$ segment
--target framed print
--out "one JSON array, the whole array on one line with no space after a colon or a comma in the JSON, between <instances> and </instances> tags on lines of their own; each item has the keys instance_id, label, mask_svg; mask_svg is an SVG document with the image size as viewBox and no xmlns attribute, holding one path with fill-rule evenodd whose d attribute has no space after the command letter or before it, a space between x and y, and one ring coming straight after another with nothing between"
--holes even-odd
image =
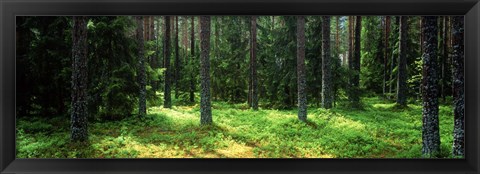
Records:
<instances>
[{"instance_id":1,"label":"framed print","mask_svg":"<svg viewBox=\"0 0 480 174\"><path fill-rule=\"evenodd\" d=\"M429 1L353 1L347 0L217 1L213 0L147 1L114 0L110 1L1 1L0 96L0 173L302 173L395 173L479 173L478 130L478 80L479 2L475 0L457 2L453 0Z\"/></svg>"}]
</instances>

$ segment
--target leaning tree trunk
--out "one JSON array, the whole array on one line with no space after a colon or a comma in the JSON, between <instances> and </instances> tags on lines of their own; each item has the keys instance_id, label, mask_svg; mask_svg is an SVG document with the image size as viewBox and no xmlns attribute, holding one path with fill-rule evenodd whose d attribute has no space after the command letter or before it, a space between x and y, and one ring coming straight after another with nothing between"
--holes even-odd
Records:
<instances>
[{"instance_id":1,"label":"leaning tree trunk","mask_svg":"<svg viewBox=\"0 0 480 174\"><path fill-rule=\"evenodd\" d=\"M165 74L164 97L164 108L171 108L171 77L170 58L170 16L165 16L164 19L165 19L164 30L164 62Z\"/></svg>"},{"instance_id":2,"label":"leaning tree trunk","mask_svg":"<svg viewBox=\"0 0 480 174\"><path fill-rule=\"evenodd\" d=\"M146 36L144 33L144 24L142 24L143 18L138 16L137 18L136 16L137 26L136 33L138 48L138 76L137 78L139 86L139 116L143 118L146 114L146 76L145 65L144 44L144 37Z\"/></svg>"},{"instance_id":3,"label":"leaning tree trunk","mask_svg":"<svg viewBox=\"0 0 480 174\"><path fill-rule=\"evenodd\" d=\"M452 39L453 45L453 54L452 58L453 64L453 85L454 107L454 129L453 136L454 134L453 149L453 156L464 156L464 107L465 103L464 98L464 27L464 21L463 16L455 16L452 21L453 25L452 31L453 35Z\"/></svg>"},{"instance_id":4,"label":"leaning tree trunk","mask_svg":"<svg viewBox=\"0 0 480 174\"><path fill-rule=\"evenodd\" d=\"M332 91L333 87L332 82L332 76L331 67L332 67L330 51L330 16L323 16L322 19L322 74L322 107L328 109L332 107L333 95Z\"/></svg>"},{"instance_id":5,"label":"leaning tree trunk","mask_svg":"<svg viewBox=\"0 0 480 174\"><path fill-rule=\"evenodd\" d=\"M250 59L251 73L251 106L254 110L258 110L258 90L257 71L256 67L257 65L256 56L257 38L256 40L257 35L257 31L256 24L257 17L252 15L251 20L251 42L250 55L251 61Z\"/></svg>"},{"instance_id":6,"label":"leaning tree trunk","mask_svg":"<svg viewBox=\"0 0 480 174\"><path fill-rule=\"evenodd\" d=\"M440 152L439 118L438 113L439 109L438 96L437 54L437 17L433 16L423 16L424 24L423 29L424 35L424 51L422 56L423 60L423 77L422 81L423 85L422 95L423 101L422 118L423 116L422 140L423 142L422 153L424 157L436 157Z\"/></svg>"},{"instance_id":7,"label":"leaning tree trunk","mask_svg":"<svg viewBox=\"0 0 480 174\"><path fill-rule=\"evenodd\" d=\"M306 90L305 92L306 87L305 66L305 20L304 16L298 16L297 19L297 73L298 95L298 116L299 120L304 121L306 121L307 117L307 103Z\"/></svg>"},{"instance_id":8,"label":"leaning tree trunk","mask_svg":"<svg viewBox=\"0 0 480 174\"><path fill-rule=\"evenodd\" d=\"M398 62L398 66L397 91L397 98L396 103L402 106L406 106L407 104L407 82L406 84L407 78L407 46L408 21L408 17L406 16L401 16L400 19L400 45L399 50L400 50Z\"/></svg>"},{"instance_id":9,"label":"leaning tree trunk","mask_svg":"<svg viewBox=\"0 0 480 174\"><path fill-rule=\"evenodd\" d=\"M200 97L201 97L200 109L201 119L201 124L203 125L212 123L212 118L210 94L210 71L209 73L210 65L209 55L210 43L210 16L200 16L200 38L201 44L200 42L201 50L200 65L201 93Z\"/></svg>"},{"instance_id":10,"label":"leaning tree trunk","mask_svg":"<svg viewBox=\"0 0 480 174\"><path fill-rule=\"evenodd\" d=\"M71 97L72 97L71 128L71 141L84 141L88 140L87 119L88 115L87 104L87 96L88 98L87 87L88 70L87 67L87 17L80 17L74 16L73 19L74 24L73 28L72 65L72 82L71 84L72 88L72 92Z\"/></svg>"}]
</instances>

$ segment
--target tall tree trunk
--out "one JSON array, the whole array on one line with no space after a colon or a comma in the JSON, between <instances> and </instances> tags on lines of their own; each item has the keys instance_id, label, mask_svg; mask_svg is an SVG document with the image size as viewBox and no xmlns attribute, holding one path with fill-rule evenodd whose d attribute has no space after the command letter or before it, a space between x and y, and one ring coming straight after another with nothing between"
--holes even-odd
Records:
<instances>
[{"instance_id":1,"label":"tall tree trunk","mask_svg":"<svg viewBox=\"0 0 480 174\"><path fill-rule=\"evenodd\" d=\"M400 31L399 29L400 37L400 41L398 65L398 69L397 88L397 98L396 103L402 106L406 106L407 104L407 82L406 84L407 78L407 54L407 43L408 23L408 17L406 16L401 16L400 19Z\"/></svg>"},{"instance_id":2,"label":"tall tree trunk","mask_svg":"<svg viewBox=\"0 0 480 174\"><path fill-rule=\"evenodd\" d=\"M454 108L454 129L453 134L454 138L453 143L453 156L464 156L464 118L464 107L465 102L464 95L464 16L453 16L452 19L453 26L452 31L453 53L452 57L453 65L453 86Z\"/></svg>"},{"instance_id":3,"label":"tall tree trunk","mask_svg":"<svg viewBox=\"0 0 480 174\"><path fill-rule=\"evenodd\" d=\"M394 72L394 70L397 65L396 64L397 61L396 60L395 54L392 53L391 56L390 79L393 82L395 78L395 81L397 76ZM399 16L395 16L395 25L398 29L399 28L400 22L400 18ZM389 85L389 93L392 93L395 89L396 86L394 85Z\"/></svg>"},{"instance_id":4,"label":"tall tree trunk","mask_svg":"<svg viewBox=\"0 0 480 174\"><path fill-rule=\"evenodd\" d=\"M191 45L190 47L191 51L190 58L191 56L190 62L192 66L194 64L195 50L195 40L194 36L195 36L194 30L195 26L194 25L194 21L195 17L193 15L191 18ZM190 102L193 103L194 103L195 99L194 100L195 94L194 95L195 88L195 77L193 72L191 72L190 83Z\"/></svg>"},{"instance_id":5,"label":"tall tree trunk","mask_svg":"<svg viewBox=\"0 0 480 174\"><path fill-rule=\"evenodd\" d=\"M447 75L448 69L447 64L448 60L448 56L447 37L447 24L448 26L447 19L449 17L445 16L443 18L443 38L442 36L443 41L442 46L443 50L442 53L443 61L441 62L442 66L441 64L442 73L441 88L440 93L441 91L441 96L444 102L446 99L446 90L444 89L448 89L447 84L447 79L449 78Z\"/></svg>"},{"instance_id":6,"label":"tall tree trunk","mask_svg":"<svg viewBox=\"0 0 480 174\"><path fill-rule=\"evenodd\" d=\"M72 91L71 98L72 96L71 127L71 141L87 141L88 139L87 121L88 115L87 100L88 96L87 89L88 78L87 59L87 17L81 16L82 17L73 16L73 32L72 61L72 84L71 82Z\"/></svg>"},{"instance_id":7,"label":"tall tree trunk","mask_svg":"<svg viewBox=\"0 0 480 174\"><path fill-rule=\"evenodd\" d=\"M178 20L178 16L176 16L175 19L175 76L174 80L175 86L175 98L179 99L179 91L180 89L179 84L181 69L180 63L181 64L179 56L179 35Z\"/></svg>"},{"instance_id":8,"label":"tall tree trunk","mask_svg":"<svg viewBox=\"0 0 480 174\"><path fill-rule=\"evenodd\" d=\"M360 64L360 48L361 26L361 16L357 16L355 20L354 43L353 54L351 58L353 60L349 61L349 66L352 71L353 69L353 75L351 79L350 80L350 87L348 95L350 101L352 106L355 107L359 107L360 105L360 91L359 86ZM352 17L352 21L353 19L355 17Z\"/></svg>"},{"instance_id":9,"label":"tall tree trunk","mask_svg":"<svg viewBox=\"0 0 480 174\"><path fill-rule=\"evenodd\" d=\"M201 124L203 125L212 123L211 103L210 94L210 71L209 73L210 65L209 55L210 47L210 16L200 16L200 39L201 43L200 44L201 48L200 67L201 89L201 96L200 94L201 100L200 106L201 120Z\"/></svg>"},{"instance_id":10,"label":"tall tree trunk","mask_svg":"<svg viewBox=\"0 0 480 174\"><path fill-rule=\"evenodd\" d=\"M336 54L338 54L340 53L340 38L339 40L340 36L339 34L340 26L339 28L340 19L339 21L340 16L337 16L336 19ZM336 56L338 55L334 55ZM343 61L342 63L344 63Z\"/></svg>"},{"instance_id":11,"label":"tall tree trunk","mask_svg":"<svg viewBox=\"0 0 480 174\"><path fill-rule=\"evenodd\" d=\"M385 42L384 40L385 45L384 50L385 50L384 55L384 69L383 88L383 94L385 97L387 86L387 84L389 80L388 76L389 72L388 61L388 57L390 52L389 45L390 26L390 16L386 16L385 19Z\"/></svg>"},{"instance_id":12,"label":"tall tree trunk","mask_svg":"<svg viewBox=\"0 0 480 174\"><path fill-rule=\"evenodd\" d=\"M424 51L424 41L425 37L424 39L423 25L424 21L422 17L420 17L420 22L419 20L420 26L420 53L421 55ZM419 89L419 94L422 94L423 86L423 85L421 82Z\"/></svg>"},{"instance_id":13,"label":"tall tree trunk","mask_svg":"<svg viewBox=\"0 0 480 174\"><path fill-rule=\"evenodd\" d=\"M256 55L257 41L256 36L257 38L257 27L256 29L257 22L256 24L257 17L252 15L251 20L251 42L250 55L251 61L250 59L251 73L251 106L254 110L258 110L258 90L257 71L257 67L256 69L257 64Z\"/></svg>"},{"instance_id":14,"label":"tall tree trunk","mask_svg":"<svg viewBox=\"0 0 480 174\"><path fill-rule=\"evenodd\" d=\"M171 22L170 21L170 16L165 16L164 19L165 19L164 36L164 60L165 76L164 95L164 108L171 108L171 70L172 72L170 65L170 26Z\"/></svg>"},{"instance_id":15,"label":"tall tree trunk","mask_svg":"<svg viewBox=\"0 0 480 174\"><path fill-rule=\"evenodd\" d=\"M330 16L322 16L322 66L322 107L328 109L332 107L333 97L332 89L333 89L332 81L332 77L331 66L332 68L330 49Z\"/></svg>"},{"instance_id":16,"label":"tall tree trunk","mask_svg":"<svg viewBox=\"0 0 480 174\"><path fill-rule=\"evenodd\" d=\"M298 96L298 116L299 120L304 121L306 121L307 117L307 103L306 90L305 92L306 87L305 66L305 20L304 16L297 16L297 74Z\"/></svg>"},{"instance_id":17,"label":"tall tree trunk","mask_svg":"<svg viewBox=\"0 0 480 174\"><path fill-rule=\"evenodd\" d=\"M144 24L142 24L143 18L142 20L143 17L138 16L136 17L137 25L136 34L137 38L138 50L138 78L137 76L139 87L139 115L141 118L145 117L146 113L146 77L145 64L144 43L144 37L146 36L144 33Z\"/></svg>"},{"instance_id":18,"label":"tall tree trunk","mask_svg":"<svg viewBox=\"0 0 480 174\"><path fill-rule=\"evenodd\" d=\"M424 51L422 56L423 60L423 77L422 81L423 85L423 89L422 93L423 103L422 118L423 116L422 140L423 142L422 153L424 157L435 157L439 155L440 151L439 119L438 112L439 108L438 99L438 94L437 49L437 43L438 45L437 36L437 16L423 16L424 24L423 30L425 38Z\"/></svg>"}]
</instances>

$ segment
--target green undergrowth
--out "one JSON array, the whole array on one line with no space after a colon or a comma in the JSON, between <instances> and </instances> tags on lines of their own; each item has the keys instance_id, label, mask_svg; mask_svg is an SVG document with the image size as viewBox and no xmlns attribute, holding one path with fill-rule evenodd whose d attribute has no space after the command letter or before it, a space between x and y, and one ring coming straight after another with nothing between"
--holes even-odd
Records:
<instances>
[{"instance_id":1,"label":"green undergrowth","mask_svg":"<svg viewBox=\"0 0 480 174\"><path fill-rule=\"evenodd\" d=\"M286 110L260 109L256 111L247 108L247 104L231 104L223 102L213 102L212 107L214 125L200 126L199 105L187 106L173 106L170 110L162 107L149 107L147 116L143 119L132 117L117 121L110 121L89 123L89 142L79 143L70 142L69 135L69 118L56 118L48 119L36 117L22 118L17 119L17 158L24 158L420 158L422 145L421 133L422 125L421 105L411 103L406 107L396 107L395 103L376 98L364 98L362 110L356 110L340 105L333 109L328 110L312 107L308 108L308 121L305 123L297 120L297 110ZM441 155L444 158L450 158L452 142L453 114L451 106L447 105L441 105L440 112Z\"/></svg>"}]
</instances>

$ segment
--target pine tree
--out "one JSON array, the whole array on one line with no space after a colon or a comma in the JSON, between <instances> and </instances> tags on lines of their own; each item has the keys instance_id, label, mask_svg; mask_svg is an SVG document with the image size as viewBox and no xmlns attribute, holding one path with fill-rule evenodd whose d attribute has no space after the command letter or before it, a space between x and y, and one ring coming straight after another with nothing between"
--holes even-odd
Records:
<instances>
[{"instance_id":1,"label":"pine tree","mask_svg":"<svg viewBox=\"0 0 480 174\"><path fill-rule=\"evenodd\" d=\"M464 21L463 16L454 16L452 20L453 25L452 32L452 36L453 53L452 57L453 65L453 84L454 106L454 129L453 134L454 138L453 145L453 156L464 156L464 133L464 110L465 106L464 91L464 27Z\"/></svg>"},{"instance_id":2,"label":"pine tree","mask_svg":"<svg viewBox=\"0 0 480 174\"><path fill-rule=\"evenodd\" d=\"M258 110L258 91L257 70L257 62L256 57L257 39L257 17L252 15L251 20L251 30L250 35L251 33L250 39L251 37L250 56L250 65L251 73L250 77L251 81L251 92L250 96L251 100L251 106L254 110Z\"/></svg>"},{"instance_id":3,"label":"pine tree","mask_svg":"<svg viewBox=\"0 0 480 174\"><path fill-rule=\"evenodd\" d=\"M209 58L210 46L210 16L200 16L200 39L201 43L200 44L201 48L200 61L200 69L201 89L200 93L201 101L200 105L201 123L202 125L211 124L212 120L210 88L210 62Z\"/></svg>"},{"instance_id":4,"label":"pine tree","mask_svg":"<svg viewBox=\"0 0 480 174\"><path fill-rule=\"evenodd\" d=\"M424 20L423 28L424 36L424 49L422 57L423 61L423 77L422 81L423 87L422 93L423 103L422 115L423 119L422 138L423 144L422 151L423 157L436 157L440 152L439 118L438 113L439 110L438 95L437 49L437 16L423 16L421 20Z\"/></svg>"},{"instance_id":5,"label":"pine tree","mask_svg":"<svg viewBox=\"0 0 480 174\"><path fill-rule=\"evenodd\" d=\"M332 107L333 98L332 87L333 87L332 82L332 77L331 66L332 68L330 49L330 16L323 16L322 19L322 74L322 107L328 109Z\"/></svg>"},{"instance_id":6,"label":"pine tree","mask_svg":"<svg viewBox=\"0 0 480 174\"><path fill-rule=\"evenodd\" d=\"M72 84L71 82L72 90L72 96L71 127L71 141L88 141L87 120L88 115L87 102L88 95L87 90L88 77L87 66L87 17L81 16L80 17L74 16L73 19L73 29L72 64Z\"/></svg>"},{"instance_id":7,"label":"pine tree","mask_svg":"<svg viewBox=\"0 0 480 174\"><path fill-rule=\"evenodd\" d=\"M407 73L407 48L407 43L408 23L408 17L406 16L401 16L400 19L400 40L399 49L400 51L398 61L398 65L397 92L397 98L396 102L398 105L405 106L407 105Z\"/></svg>"},{"instance_id":8,"label":"pine tree","mask_svg":"<svg viewBox=\"0 0 480 174\"><path fill-rule=\"evenodd\" d=\"M190 64L192 64L194 63L195 51L195 37L194 39L195 34L194 29L195 27L194 22L195 18L193 15L191 18L191 43L190 50L191 48L190 60ZM195 88L195 77L193 72L191 72L190 83L190 102L193 103L194 103L195 99L194 100L195 94L194 95Z\"/></svg>"},{"instance_id":9,"label":"pine tree","mask_svg":"<svg viewBox=\"0 0 480 174\"><path fill-rule=\"evenodd\" d=\"M175 98L178 99L179 97L179 92L180 88L179 85L181 69L181 64L179 56L179 35L178 20L178 16L176 16L175 19L175 57L174 68L175 70L174 75L175 93Z\"/></svg>"},{"instance_id":10,"label":"pine tree","mask_svg":"<svg viewBox=\"0 0 480 174\"><path fill-rule=\"evenodd\" d=\"M137 77L140 90L139 91L139 116L143 118L146 114L146 79L145 64L144 43L144 37L146 36L144 33L144 26L142 23L142 17L137 16L139 17L136 17L137 23L137 27L136 32L137 36L138 52L138 77Z\"/></svg>"},{"instance_id":11,"label":"pine tree","mask_svg":"<svg viewBox=\"0 0 480 174\"><path fill-rule=\"evenodd\" d=\"M299 120L304 121L306 121L307 117L307 107L306 90L305 92L306 87L305 66L305 20L304 16L297 16L297 74L298 96L298 116Z\"/></svg>"},{"instance_id":12,"label":"pine tree","mask_svg":"<svg viewBox=\"0 0 480 174\"><path fill-rule=\"evenodd\" d=\"M170 16L165 16L164 19L165 19L164 30L164 60L165 76L164 95L164 108L171 108L171 70L172 72L170 65L170 26Z\"/></svg>"}]
</instances>

